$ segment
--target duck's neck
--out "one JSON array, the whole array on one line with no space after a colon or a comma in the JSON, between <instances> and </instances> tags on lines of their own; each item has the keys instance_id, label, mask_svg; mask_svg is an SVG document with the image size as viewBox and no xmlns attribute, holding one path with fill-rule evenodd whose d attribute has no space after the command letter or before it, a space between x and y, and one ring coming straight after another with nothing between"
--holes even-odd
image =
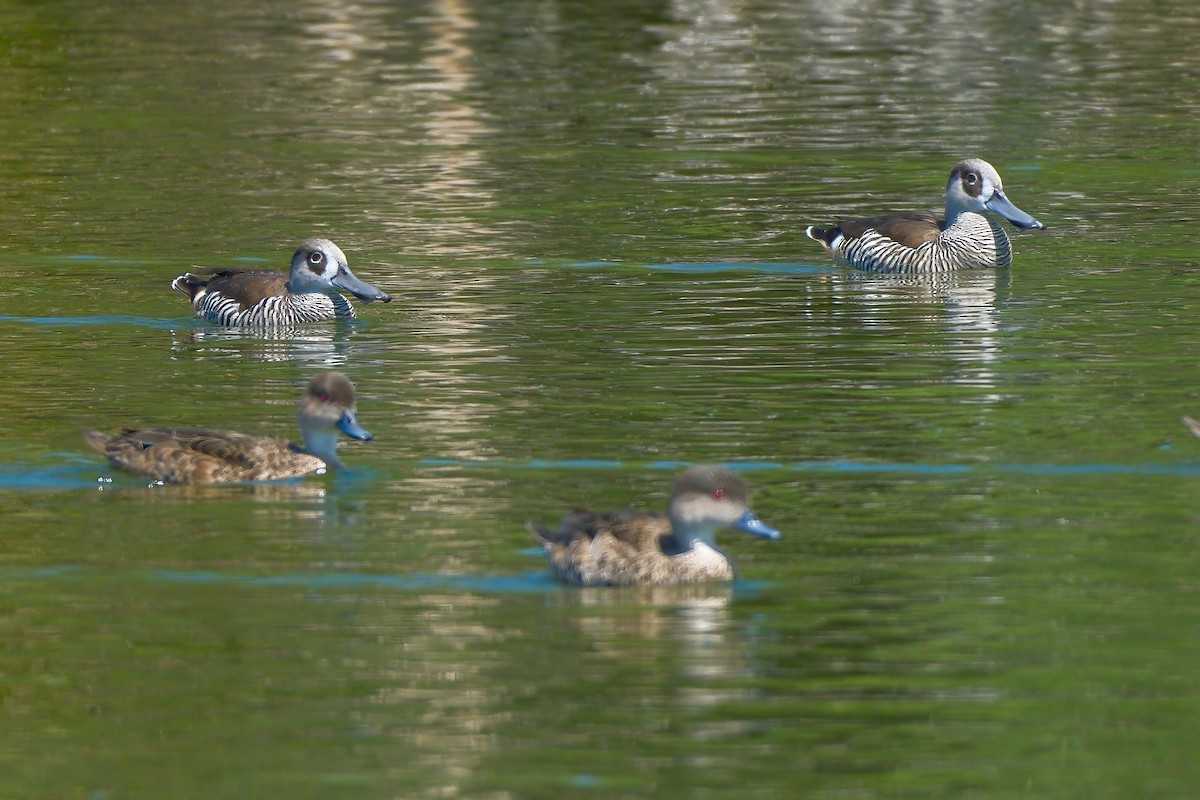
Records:
<instances>
[{"instance_id":1,"label":"duck's neck","mask_svg":"<svg viewBox=\"0 0 1200 800\"><path fill-rule=\"evenodd\" d=\"M331 297L340 296L340 292L332 284L303 278L294 274L289 276L287 287L288 292L293 295L319 294Z\"/></svg>"},{"instance_id":2,"label":"duck's neck","mask_svg":"<svg viewBox=\"0 0 1200 800\"><path fill-rule=\"evenodd\" d=\"M961 215L968 212L961 208L955 207L947 203L945 210L945 216L943 226L943 230L953 227L959 220Z\"/></svg>"},{"instance_id":3,"label":"duck's neck","mask_svg":"<svg viewBox=\"0 0 1200 800\"><path fill-rule=\"evenodd\" d=\"M293 274L289 279L286 287L289 294L296 295L306 294L314 291L311 287L304 285L302 281Z\"/></svg>"},{"instance_id":4,"label":"duck's neck","mask_svg":"<svg viewBox=\"0 0 1200 800\"><path fill-rule=\"evenodd\" d=\"M331 467L340 468L342 464L337 456L336 449L338 434L336 429L314 430L302 424L304 451L319 458Z\"/></svg>"},{"instance_id":5,"label":"duck's neck","mask_svg":"<svg viewBox=\"0 0 1200 800\"><path fill-rule=\"evenodd\" d=\"M699 541L711 548L716 549L715 539L716 529L687 523L674 517L670 517L672 534L682 548L686 549L690 548L693 542Z\"/></svg>"}]
</instances>

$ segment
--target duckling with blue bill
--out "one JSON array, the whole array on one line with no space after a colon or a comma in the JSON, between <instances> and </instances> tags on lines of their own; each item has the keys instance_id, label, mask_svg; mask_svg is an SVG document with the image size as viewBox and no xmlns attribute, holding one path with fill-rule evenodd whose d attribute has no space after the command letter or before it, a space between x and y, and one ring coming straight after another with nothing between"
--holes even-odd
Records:
<instances>
[{"instance_id":1,"label":"duckling with blue bill","mask_svg":"<svg viewBox=\"0 0 1200 800\"><path fill-rule=\"evenodd\" d=\"M116 466L162 483L183 484L208 484L276 480L323 473L329 468L343 468L335 450L339 431L352 438L367 441L374 437L358 423L354 385L344 374L330 371L319 374L309 382L298 404L298 417L304 443L302 447L282 439L223 430L174 427L126 428L115 436L87 429L84 433L87 443Z\"/></svg>"},{"instance_id":2,"label":"duckling with blue bill","mask_svg":"<svg viewBox=\"0 0 1200 800\"><path fill-rule=\"evenodd\" d=\"M240 327L275 327L338 319L353 319L356 315L354 307L341 292L348 292L366 303L375 301L390 302L391 297L376 287L361 280L349 269L346 257L340 248L328 239L310 238L302 243L293 256L290 271L229 269L200 270L203 274L186 273L172 280L171 287L189 299L197 316L223 326Z\"/></svg>"},{"instance_id":3,"label":"duckling with blue bill","mask_svg":"<svg viewBox=\"0 0 1200 800\"><path fill-rule=\"evenodd\" d=\"M739 474L725 466L696 466L682 473L669 498L666 515L628 511L608 513L575 512L565 517L556 531L531 523L526 526L546 552L551 572L565 583L581 586L663 585L734 580L735 570L729 558L715 546L716 531L727 526L763 538L780 539L780 532L762 522L749 508L749 489Z\"/></svg>"},{"instance_id":4,"label":"duckling with blue bill","mask_svg":"<svg viewBox=\"0 0 1200 800\"><path fill-rule=\"evenodd\" d=\"M929 214L910 212L872 218L847 219L825 228L809 226L805 235L820 243L839 265L880 273L931 273L965 269L1001 268L1011 266L1012 246L998 218L1006 219L1018 229L1045 229L1045 225L1013 204L1004 193L1001 179L994 167L983 159L967 158L956 164L950 175L946 190L945 218L941 219Z\"/></svg>"}]
</instances>

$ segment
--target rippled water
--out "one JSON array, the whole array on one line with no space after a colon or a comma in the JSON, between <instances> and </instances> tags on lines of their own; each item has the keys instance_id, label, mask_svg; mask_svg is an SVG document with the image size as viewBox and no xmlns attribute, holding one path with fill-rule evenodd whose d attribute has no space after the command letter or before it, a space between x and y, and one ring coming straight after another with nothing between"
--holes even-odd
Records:
<instances>
[{"instance_id":1,"label":"rippled water","mask_svg":"<svg viewBox=\"0 0 1200 800\"><path fill-rule=\"evenodd\" d=\"M1200 14L1185 2L968 5L957 3L480 3L437 0L415 3L0 5L1 209L8 226L1 246L0 333L9 412L0 428L0 771L4 797L1122 797L1188 796L1195 782L1196 504L1200 446L1178 419L1200 411L1190 354L1199 349L1194 196ZM778 543L723 534L741 577L732 585L649 590L577 590L553 584L522 525L577 506L659 508L683 464L722 461L745 470L759 516L785 533ZM361 422L378 438L343 448L350 473L258 486L148 488L87 453L80 428L177 421L294 436L294 400L312 372L344 369L359 386ZM802 228L857 213L937 209L950 166L967 154L995 163L1011 199L1050 228L1015 234L1012 270L929 280L862 276L832 267ZM317 233L339 242L356 273L396 299L362 308L359 322L274 334L218 330L192 318L168 281L190 266L285 266L298 240Z\"/></svg>"}]
</instances>

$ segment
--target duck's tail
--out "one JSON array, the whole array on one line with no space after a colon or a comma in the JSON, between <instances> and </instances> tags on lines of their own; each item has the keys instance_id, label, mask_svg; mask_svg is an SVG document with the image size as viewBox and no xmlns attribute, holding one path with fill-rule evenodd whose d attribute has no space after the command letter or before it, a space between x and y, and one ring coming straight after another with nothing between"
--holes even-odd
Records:
<instances>
[{"instance_id":1,"label":"duck's tail","mask_svg":"<svg viewBox=\"0 0 1200 800\"><path fill-rule=\"evenodd\" d=\"M827 250L831 250L836 239L844 234L838 226L824 228L813 226L808 226L805 231L806 236L822 244Z\"/></svg>"},{"instance_id":2,"label":"duck's tail","mask_svg":"<svg viewBox=\"0 0 1200 800\"><path fill-rule=\"evenodd\" d=\"M197 296L207 288L209 280L189 272L175 278L170 285L172 289L180 293L189 299L189 301L194 301Z\"/></svg>"},{"instance_id":3,"label":"duck's tail","mask_svg":"<svg viewBox=\"0 0 1200 800\"><path fill-rule=\"evenodd\" d=\"M530 521L526 521L526 528L542 548L548 548L559 543L558 538L555 531Z\"/></svg>"},{"instance_id":4,"label":"duck's tail","mask_svg":"<svg viewBox=\"0 0 1200 800\"><path fill-rule=\"evenodd\" d=\"M86 442L92 449L101 454L107 456L110 443L113 437L101 432L89 429L84 429L82 433Z\"/></svg>"}]
</instances>

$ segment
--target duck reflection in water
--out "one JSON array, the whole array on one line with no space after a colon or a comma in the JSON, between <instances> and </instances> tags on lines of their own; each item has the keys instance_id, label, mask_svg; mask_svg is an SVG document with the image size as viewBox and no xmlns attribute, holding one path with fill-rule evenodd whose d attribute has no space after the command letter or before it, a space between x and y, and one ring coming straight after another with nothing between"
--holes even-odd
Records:
<instances>
[{"instance_id":1,"label":"duck reflection in water","mask_svg":"<svg viewBox=\"0 0 1200 800\"><path fill-rule=\"evenodd\" d=\"M168 427L138 429L126 428L114 436L91 430L83 432L87 443L116 466L163 483L190 484L214 484L231 482L276 480L323 473L330 467L339 468L343 466L336 453L338 431L360 441L374 438L358 423L354 385L340 372L324 372L311 379L300 399L298 417L304 443L301 447L282 439L222 430Z\"/></svg>"},{"instance_id":2,"label":"duck reflection in water","mask_svg":"<svg viewBox=\"0 0 1200 800\"><path fill-rule=\"evenodd\" d=\"M729 558L715 546L715 531L728 526L763 538L778 539L782 534L759 520L749 508L749 491L743 479L733 470L723 466L698 466L683 472L672 491L666 515L634 512L596 513L578 511L565 517L556 532L529 522L529 530L545 550L552 573L566 583L583 586L622 585L659 585L733 580L736 574Z\"/></svg>"}]
</instances>

